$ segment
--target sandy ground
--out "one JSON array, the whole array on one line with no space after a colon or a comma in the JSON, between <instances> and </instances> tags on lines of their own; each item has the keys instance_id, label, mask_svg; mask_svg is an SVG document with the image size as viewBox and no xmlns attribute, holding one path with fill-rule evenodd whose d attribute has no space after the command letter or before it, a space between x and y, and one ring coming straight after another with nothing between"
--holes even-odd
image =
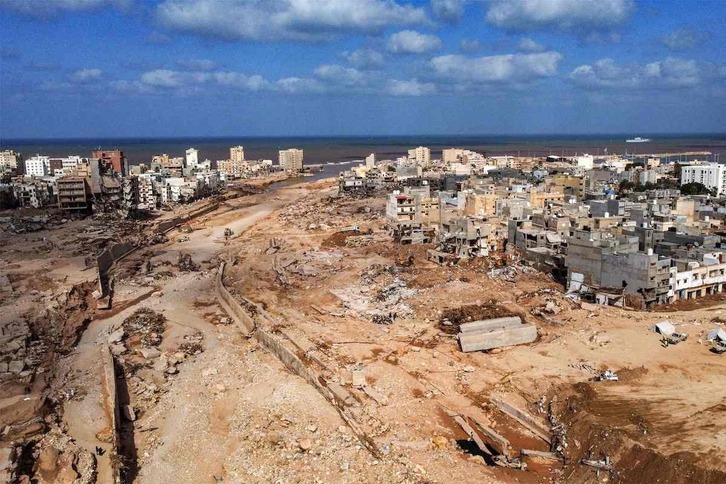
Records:
<instances>
[{"instance_id":1,"label":"sandy ground","mask_svg":"<svg viewBox=\"0 0 726 484\"><path fill-rule=\"evenodd\" d=\"M368 482L596 482L595 471L577 464L581 456L610 457L622 482L689 482L719 482L726 453L726 362L710 352L702 337L726 311L726 304L716 300L685 311L639 312L571 303L560 295L561 286L531 270L493 279L480 261L446 269L425 260L425 248L394 246L383 227L381 200L340 200L327 198L336 192L326 181L226 201L218 210L193 222L191 233L171 232L168 243L146 248L125 259L117 271L113 310L97 310L72 352L61 359L56 380L57 391L75 390L63 404L61 425L77 444L92 454L109 447L102 437L109 420L103 412L99 351L113 331L141 306L164 314L167 324L159 350L167 356L176 353L187 336L201 334L203 351L179 362L176 373L159 372L150 361L128 373L129 402L136 414L128 447L135 461L130 477L139 482L161 482L174 475L174 482ZM302 379L290 373L255 341L244 338L215 301L214 278L221 259L235 261L226 278L232 291L262 305L286 333L312 341L329 374L357 397L359 411L382 429L373 439L385 456L377 460L360 444L332 406ZM529 471L489 466L456 424L443 412L444 408L465 414L505 435L515 447L546 451L549 446L491 406L490 397L499 395L545 422L549 405L568 427L567 465L529 461ZM88 279L82 253L58 260L58 248L29 257L28 248L4 250L0 256L19 296L4 302L4 320L15 320L39 304L50 305L56 292ZM440 324L445 310L479 303L493 313L518 313L538 326L540 338L534 344L481 353L461 354L450 330ZM649 326L667 318L690 335L688 341L665 349ZM368 386L385 398L384 404L351 387L353 368L363 371ZM596 370L612 369L621 375L618 383L591 382ZM397 314L392 324L375 324L369 312L383 308ZM142 381L159 383L152 397L134 393ZM185 272L178 267L179 255L190 255L197 269ZM55 232L57 247L77 227L71 223ZM371 236L340 234L339 230L355 223ZM557 314L533 316L550 301L557 305ZM394 288L395 301L386 300L381 291L403 282L404 291ZM102 470L109 454L96 455ZM226 242L223 229L232 228L234 236ZM631 456L631 447L648 450Z\"/></svg>"}]
</instances>

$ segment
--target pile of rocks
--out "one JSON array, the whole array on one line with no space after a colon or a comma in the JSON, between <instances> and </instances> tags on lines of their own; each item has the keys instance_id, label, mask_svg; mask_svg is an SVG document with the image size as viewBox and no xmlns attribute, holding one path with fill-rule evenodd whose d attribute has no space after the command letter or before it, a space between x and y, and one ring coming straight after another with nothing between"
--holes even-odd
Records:
<instances>
[{"instance_id":1,"label":"pile of rocks","mask_svg":"<svg viewBox=\"0 0 726 484\"><path fill-rule=\"evenodd\" d=\"M2 334L0 334L0 379L21 378L30 378L36 371L42 362L47 351L46 345L39 340L31 341L31 331L26 321L14 321L2 327Z\"/></svg>"}]
</instances>

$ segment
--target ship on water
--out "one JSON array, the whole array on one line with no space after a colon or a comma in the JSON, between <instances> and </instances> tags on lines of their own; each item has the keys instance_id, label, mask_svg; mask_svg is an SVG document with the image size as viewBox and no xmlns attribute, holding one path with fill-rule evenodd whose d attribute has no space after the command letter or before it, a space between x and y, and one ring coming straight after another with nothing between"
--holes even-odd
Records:
<instances>
[{"instance_id":1,"label":"ship on water","mask_svg":"<svg viewBox=\"0 0 726 484\"><path fill-rule=\"evenodd\" d=\"M649 138L636 137L634 138L624 140L628 143L640 143L649 142L652 140Z\"/></svg>"}]
</instances>

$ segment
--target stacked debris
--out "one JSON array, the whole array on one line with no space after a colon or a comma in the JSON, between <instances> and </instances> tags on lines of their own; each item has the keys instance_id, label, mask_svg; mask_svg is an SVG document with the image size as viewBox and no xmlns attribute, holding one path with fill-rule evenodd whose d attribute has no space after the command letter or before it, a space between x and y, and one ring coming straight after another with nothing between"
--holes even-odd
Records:
<instances>
[{"instance_id":1,"label":"stacked debris","mask_svg":"<svg viewBox=\"0 0 726 484\"><path fill-rule=\"evenodd\" d=\"M194 262L190 254L186 253L179 253L177 265L179 271L184 272L195 272L200 270L199 265Z\"/></svg>"},{"instance_id":2,"label":"stacked debris","mask_svg":"<svg viewBox=\"0 0 726 484\"><path fill-rule=\"evenodd\" d=\"M184 336L184 341L174 350L161 351L160 347L167 324L166 316L147 308L141 308L124 320L120 328L111 333L108 337L110 348L118 363L137 406L132 406L130 402L121 408L127 421L134 421L144 405L156 403L164 390L168 376L178 374L178 366L189 358L203 352L203 334L197 331Z\"/></svg>"},{"instance_id":3,"label":"stacked debris","mask_svg":"<svg viewBox=\"0 0 726 484\"><path fill-rule=\"evenodd\" d=\"M333 228L339 229L349 226L353 223L369 222L381 219L383 212L382 199L373 201L381 203L380 207L371 207L371 200L361 200L332 197L321 197L314 193L285 208L279 214L280 221L285 225L290 225L307 230L327 230Z\"/></svg>"},{"instance_id":4,"label":"stacked debris","mask_svg":"<svg viewBox=\"0 0 726 484\"><path fill-rule=\"evenodd\" d=\"M343 307L350 313L364 317L378 324L391 324L399 317L407 317L413 314L413 309L403 301L416 295L419 291L408 287L405 281L395 278L392 283L377 289L374 281L369 280L370 284L364 284L331 290L333 294L339 298Z\"/></svg>"},{"instance_id":5,"label":"stacked debris","mask_svg":"<svg viewBox=\"0 0 726 484\"><path fill-rule=\"evenodd\" d=\"M125 339L129 340L133 344L138 341L142 344L149 346L158 346L161 342L162 334L166 326L166 317L162 314L145 307L137 310L130 316L123 321L122 328L127 336Z\"/></svg>"},{"instance_id":6,"label":"stacked debris","mask_svg":"<svg viewBox=\"0 0 726 484\"><path fill-rule=\"evenodd\" d=\"M11 379L31 379L36 370L43 360L48 348L41 340L31 340L31 329L25 321L14 321L2 327L2 333L0 337L0 381Z\"/></svg>"}]
</instances>

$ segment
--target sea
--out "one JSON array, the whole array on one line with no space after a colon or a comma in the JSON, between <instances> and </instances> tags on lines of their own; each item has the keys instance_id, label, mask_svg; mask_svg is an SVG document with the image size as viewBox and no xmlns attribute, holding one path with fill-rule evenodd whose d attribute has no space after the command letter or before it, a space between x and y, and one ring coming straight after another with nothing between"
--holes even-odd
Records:
<instances>
[{"instance_id":1,"label":"sea","mask_svg":"<svg viewBox=\"0 0 726 484\"><path fill-rule=\"evenodd\" d=\"M519 136L473 135L322 137L190 137L168 138L83 138L61 139L0 139L0 150L11 149L23 154L26 158L38 154L52 156L66 156L71 155L90 156L93 149L121 149L130 164L149 163L153 156L166 153L173 157L184 156L186 148L193 147L199 150L199 159L221 160L229 158L229 147L244 145L246 159L272 159L276 164L279 150L289 148L303 148L305 165L322 164L325 172L333 174L343 166L358 162L374 151L378 160L393 159L406 154L407 150L419 146L427 146L432 150L432 158L440 157L442 149L454 147L478 151L490 156L506 155L521 156L570 156L587 153L594 155L618 154L641 156L652 153L712 152L710 156L673 157L673 160L688 161L695 159L721 162L721 154L726 153L726 133L696 134L670 134L666 135L637 133L614 135L526 135ZM625 140L637 136L652 139L645 143L626 143Z\"/></svg>"}]
</instances>

